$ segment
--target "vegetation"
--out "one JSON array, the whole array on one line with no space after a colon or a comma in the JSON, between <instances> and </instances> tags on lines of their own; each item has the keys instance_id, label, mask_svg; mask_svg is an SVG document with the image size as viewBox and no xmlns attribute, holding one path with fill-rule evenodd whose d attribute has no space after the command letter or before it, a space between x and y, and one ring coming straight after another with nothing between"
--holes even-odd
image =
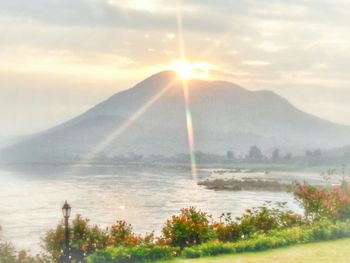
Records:
<instances>
[{"instance_id":1,"label":"vegetation","mask_svg":"<svg viewBox=\"0 0 350 263\"><path fill-rule=\"evenodd\" d=\"M212 180L208 180L197 183L204 186L209 189L218 190L242 191L244 190L247 191L253 190L270 191L282 192L287 191L292 191L294 186L292 184L288 184L280 183L276 181L270 181L258 179L246 179L242 180L232 179L224 180L226 179L216 179Z\"/></svg>"},{"instance_id":2,"label":"vegetation","mask_svg":"<svg viewBox=\"0 0 350 263\"><path fill-rule=\"evenodd\" d=\"M196 160L199 165L214 164L243 166L266 165L277 167L298 167L298 169L305 167L334 166L339 167L343 164L350 164L350 147L346 147L329 150L311 149L299 154L287 152L282 152L280 149L276 148L268 152L263 152L258 146L254 145L244 154L237 154L233 151L229 150L220 154L200 151L195 151L195 156ZM114 156L107 156L106 154L102 153L93 160L97 163L122 164L128 163L131 164L156 164L156 163L164 165L169 164L188 164L189 154L179 154L170 156L160 155L153 155L145 156L129 152L131 153ZM341 169L336 172L341 173Z\"/></svg>"},{"instance_id":3,"label":"vegetation","mask_svg":"<svg viewBox=\"0 0 350 263\"><path fill-rule=\"evenodd\" d=\"M174 263L227 263L269 263L273 262L278 263L330 263L328 262L337 263L345 263L349 262L350 254L350 239L339 239L341 240L336 240L297 245L259 252L251 252L230 254L213 257L206 257L195 259L189 259L179 258L175 260L161 262Z\"/></svg>"},{"instance_id":4,"label":"vegetation","mask_svg":"<svg viewBox=\"0 0 350 263\"><path fill-rule=\"evenodd\" d=\"M272 231L267 234L262 233L256 234L250 238L236 242L227 242L213 241L200 245L186 248L182 251L182 255L186 258L192 258L210 256L214 256L219 254L236 253L259 251L296 244L335 239L339 238L350 237L350 221L339 222L333 223L329 221L321 221L314 224L289 228L277 231Z\"/></svg>"},{"instance_id":5,"label":"vegetation","mask_svg":"<svg viewBox=\"0 0 350 263\"><path fill-rule=\"evenodd\" d=\"M127 263L151 261L173 258L178 252L178 248L163 245L145 244L133 246L126 246L108 247L107 249L98 251L91 255L87 260L88 262L95 263L121 262Z\"/></svg>"},{"instance_id":6,"label":"vegetation","mask_svg":"<svg viewBox=\"0 0 350 263\"><path fill-rule=\"evenodd\" d=\"M350 218L350 188L346 182L347 181L343 181L341 186L330 188L323 188L307 185L298 184L296 188L295 195L296 198L301 204L304 209L306 219L311 220L319 220L325 218L332 218L333 220Z\"/></svg>"},{"instance_id":7,"label":"vegetation","mask_svg":"<svg viewBox=\"0 0 350 263\"><path fill-rule=\"evenodd\" d=\"M16 251L14 247L10 244L5 242L0 241L0 262L3 263L50 263L49 258L46 257L42 255L36 255L35 257L31 256L28 252L23 250L19 251Z\"/></svg>"},{"instance_id":8,"label":"vegetation","mask_svg":"<svg viewBox=\"0 0 350 263\"><path fill-rule=\"evenodd\" d=\"M162 230L163 235L166 243L172 246L179 247L182 249L187 246L190 246L203 243L213 238L215 234L210 223L210 216L206 213L201 211L197 211L194 207L191 207L187 209L182 209L180 214L172 216L171 219L167 220Z\"/></svg>"}]
</instances>

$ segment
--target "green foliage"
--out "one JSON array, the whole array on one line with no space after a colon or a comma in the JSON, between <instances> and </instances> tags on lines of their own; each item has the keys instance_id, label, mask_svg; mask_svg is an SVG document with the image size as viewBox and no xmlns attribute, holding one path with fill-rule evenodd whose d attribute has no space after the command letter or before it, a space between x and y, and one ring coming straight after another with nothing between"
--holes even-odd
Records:
<instances>
[{"instance_id":1,"label":"green foliage","mask_svg":"<svg viewBox=\"0 0 350 263\"><path fill-rule=\"evenodd\" d=\"M216 238L221 241L227 242L228 241L235 241L239 239L240 239L243 234L241 228L241 227L238 223L233 220L230 213L226 213L228 214L222 214L220 217L220 221L218 222L214 222L212 225L216 235Z\"/></svg>"},{"instance_id":2,"label":"green foliage","mask_svg":"<svg viewBox=\"0 0 350 263\"><path fill-rule=\"evenodd\" d=\"M179 251L179 249L172 247L166 246L162 246L151 244L141 244L134 246L126 246L110 247L106 249L97 251L93 254L87 258L87 262L92 263L119 263L117 262L130 263L139 262L152 261L164 259L169 259L175 256Z\"/></svg>"},{"instance_id":3,"label":"green foliage","mask_svg":"<svg viewBox=\"0 0 350 263\"><path fill-rule=\"evenodd\" d=\"M314 224L294 227L272 232L265 234L264 233L255 235L252 238L232 243L223 243L218 241L214 242L210 242L184 249L182 252L182 256L189 258L209 256L212 256L220 254L259 251L300 243L305 243L326 240L348 237L350 237L350 221L340 221L335 223L328 221L321 221Z\"/></svg>"},{"instance_id":4,"label":"green foliage","mask_svg":"<svg viewBox=\"0 0 350 263\"><path fill-rule=\"evenodd\" d=\"M27 251L21 251L17 252L14 247L10 244L8 243L4 243L0 241L0 262L3 263L46 263L50 262L49 259L48 259L41 255L37 255L36 257L32 257Z\"/></svg>"},{"instance_id":5,"label":"green foliage","mask_svg":"<svg viewBox=\"0 0 350 263\"><path fill-rule=\"evenodd\" d=\"M213 238L215 234L210 223L210 216L206 213L199 210L198 211L193 207L189 207L191 208L182 209L180 215L174 215L166 221L165 225L162 230L162 232L167 243L168 244L177 247L183 248L187 246L190 246L203 243Z\"/></svg>"},{"instance_id":6,"label":"green foliage","mask_svg":"<svg viewBox=\"0 0 350 263\"><path fill-rule=\"evenodd\" d=\"M10 244L6 243L0 243L0 262L6 262L13 263L17 262L17 257L15 249Z\"/></svg>"},{"instance_id":7,"label":"green foliage","mask_svg":"<svg viewBox=\"0 0 350 263\"><path fill-rule=\"evenodd\" d=\"M257 233L267 233L273 230L300 225L303 223L300 216L291 211L286 211L284 208L285 204L279 203L276 209L276 207L271 208L267 206L259 207L251 209L247 209L243 215L233 220L230 213L221 215L219 222L214 222L212 226L215 232L217 239L224 242L232 241L236 241L242 238L246 238Z\"/></svg>"},{"instance_id":8,"label":"green foliage","mask_svg":"<svg viewBox=\"0 0 350 263\"><path fill-rule=\"evenodd\" d=\"M280 229L293 226L300 225L303 223L299 215L291 211L285 211L284 206L286 204L279 203L279 207L275 208L275 207L271 208L267 206L260 207L251 209L247 209L242 216L237 218L240 224L241 231L244 237L248 237L258 232L268 233L270 231L276 229Z\"/></svg>"}]
</instances>

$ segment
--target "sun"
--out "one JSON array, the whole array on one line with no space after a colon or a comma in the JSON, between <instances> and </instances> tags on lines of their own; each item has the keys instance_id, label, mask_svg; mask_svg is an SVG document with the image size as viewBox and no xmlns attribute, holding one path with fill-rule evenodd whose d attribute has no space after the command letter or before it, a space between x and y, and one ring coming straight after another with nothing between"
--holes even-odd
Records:
<instances>
[{"instance_id":1,"label":"sun","mask_svg":"<svg viewBox=\"0 0 350 263\"><path fill-rule=\"evenodd\" d=\"M193 79L207 79L209 78L209 74L210 66L208 63L191 63L186 61L180 60L176 60L178 61L173 61L169 67L169 69L176 71L178 75L182 80Z\"/></svg>"}]
</instances>

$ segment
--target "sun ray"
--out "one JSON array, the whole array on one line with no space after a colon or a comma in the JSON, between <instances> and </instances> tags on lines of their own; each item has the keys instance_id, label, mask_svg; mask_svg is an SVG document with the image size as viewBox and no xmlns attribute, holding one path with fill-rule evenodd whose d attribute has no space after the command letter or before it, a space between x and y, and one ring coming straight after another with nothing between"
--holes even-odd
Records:
<instances>
[{"instance_id":1,"label":"sun ray","mask_svg":"<svg viewBox=\"0 0 350 263\"><path fill-rule=\"evenodd\" d=\"M195 153L195 139L192 115L190 104L190 96L188 78L199 77L198 73L193 72L198 68L206 72L207 68L202 64L196 64L192 65L186 62L186 56L184 43L182 19L180 4L177 0L177 23L179 46L179 51L181 59L181 66L177 68L179 73L183 72L181 77L182 83L185 107L187 132L189 149L190 156L191 174L194 181L198 181L197 163ZM110 145L116 138L122 134L151 106L173 85L176 80L172 80L166 87L156 94L129 118L122 125L118 125L115 130L111 133L82 158L80 162L83 163L87 163L93 160L96 155L101 152Z\"/></svg>"},{"instance_id":2,"label":"sun ray","mask_svg":"<svg viewBox=\"0 0 350 263\"><path fill-rule=\"evenodd\" d=\"M80 163L83 164L90 162L96 157L96 155L100 153L112 143L115 139L126 131L138 118L142 115L158 100L162 97L166 91L174 85L175 80L171 80L168 84L143 105L130 117L126 121L121 124L123 125L118 125L115 130L111 133L103 140L98 144L93 149L80 159ZM79 173L77 166L73 166L71 173Z\"/></svg>"},{"instance_id":3,"label":"sun ray","mask_svg":"<svg viewBox=\"0 0 350 263\"><path fill-rule=\"evenodd\" d=\"M186 120L187 131L190 159L191 171L192 177L195 182L199 182L198 181L197 163L195 153L195 139L193 126L192 115L190 105L190 101L189 84L186 77L182 77L182 82L184 97L185 104ZM181 9L179 1L177 1L177 26L179 46L179 50L181 61L186 61L186 57L185 50L183 32ZM185 70L185 76L188 74Z\"/></svg>"}]
</instances>

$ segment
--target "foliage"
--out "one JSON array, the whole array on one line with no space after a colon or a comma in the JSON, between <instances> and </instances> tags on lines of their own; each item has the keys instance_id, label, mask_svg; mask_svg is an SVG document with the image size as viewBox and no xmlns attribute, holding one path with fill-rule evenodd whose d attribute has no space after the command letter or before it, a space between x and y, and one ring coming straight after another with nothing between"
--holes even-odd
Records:
<instances>
[{"instance_id":1,"label":"foliage","mask_svg":"<svg viewBox=\"0 0 350 263\"><path fill-rule=\"evenodd\" d=\"M248 155L247 154L246 158L248 161L259 162L265 159L266 158L263 154L261 150L256 146L251 146L249 150Z\"/></svg>"},{"instance_id":2,"label":"foliage","mask_svg":"<svg viewBox=\"0 0 350 263\"><path fill-rule=\"evenodd\" d=\"M350 217L350 189L344 180L341 186L337 186L332 188L322 188L314 186L303 184L298 184L294 194L296 198L299 202L303 208L305 213L305 217L309 220L319 220L323 218L346 219Z\"/></svg>"},{"instance_id":3,"label":"foliage","mask_svg":"<svg viewBox=\"0 0 350 263\"><path fill-rule=\"evenodd\" d=\"M305 243L323 240L327 240L348 237L350 237L350 221L341 221L334 223L330 221L320 221L311 225L298 226L276 231L272 231L267 234L263 233L255 235L252 238L235 242L224 243L219 241L214 241L187 248L182 251L182 256L189 258L211 256L228 253L235 253L259 251L300 243Z\"/></svg>"},{"instance_id":4,"label":"foliage","mask_svg":"<svg viewBox=\"0 0 350 263\"><path fill-rule=\"evenodd\" d=\"M88 219L83 218L78 214L73 221L69 231L71 254L74 258L80 261L83 261L84 257L91 254L97 250L105 249L108 246L132 246L145 243L152 243L154 238L153 233L149 234L144 237L136 235L133 231L132 226L124 221L118 221L108 229L102 229L96 225L90 225ZM47 232L43 241L45 250L50 254L52 260L57 261L63 256L64 246L64 226L62 221L56 228Z\"/></svg>"},{"instance_id":5,"label":"foliage","mask_svg":"<svg viewBox=\"0 0 350 263\"><path fill-rule=\"evenodd\" d=\"M10 243L2 242L0 239L0 262L3 263L46 263L50 262L49 260L42 255L38 255L34 257L31 256L28 252L23 250L18 252L15 249ZM1 225L0 227L0 232L1 230Z\"/></svg>"},{"instance_id":6,"label":"foliage","mask_svg":"<svg viewBox=\"0 0 350 263\"><path fill-rule=\"evenodd\" d=\"M174 215L166 221L165 225L162 230L162 232L167 243L168 244L176 247L177 246L181 248L198 244L200 244L209 240L214 237L214 232L210 223L210 216L206 213L199 210L198 211L193 207L189 207L191 208L182 209L180 215Z\"/></svg>"},{"instance_id":7,"label":"foliage","mask_svg":"<svg viewBox=\"0 0 350 263\"><path fill-rule=\"evenodd\" d=\"M96 225L89 226L89 220L83 218L78 214L73 221L69 231L71 253L73 254L75 258L83 259L87 255L92 253L97 249L104 249L107 245L108 239L108 235L106 231L101 229ZM47 232L43 240L43 245L44 249L48 252L53 260L57 262L63 254L64 248L64 225L62 221L56 228Z\"/></svg>"},{"instance_id":8,"label":"foliage","mask_svg":"<svg viewBox=\"0 0 350 263\"><path fill-rule=\"evenodd\" d=\"M236 222L232 219L232 217L230 213L226 213L228 214L222 214L220 217L220 221L218 222L214 222L212 225L215 232L218 240L226 242L229 241L235 241L241 238L242 234L241 226Z\"/></svg>"},{"instance_id":9,"label":"foliage","mask_svg":"<svg viewBox=\"0 0 350 263\"><path fill-rule=\"evenodd\" d=\"M118 220L120 221L116 221L116 223L112 225L109 232L108 245L111 246L130 245L145 244L149 244L154 242L154 234L152 231L150 234L146 234L145 236L136 235L133 231L133 229L131 225L126 222L122 220Z\"/></svg>"},{"instance_id":10,"label":"foliage","mask_svg":"<svg viewBox=\"0 0 350 263\"><path fill-rule=\"evenodd\" d=\"M278 203L276 207L272 207L267 206L259 207L251 209L247 209L242 216L237 218L240 223L241 230L244 237L249 237L249 236L258 232L268 233L270 231L276 229L280 229L293 226L300 225L303 223L299 215L291 211L285 209L285 203Z\"/></svg>"},{"instance_id":11,"label":"foliage","mask_svg":"<svg viewBox=\"0 0 350 263\"><path fill-rule=\"evenodd\" d=\"M121 262L126 263L141 262L158 260L163 259L169 259L175 256L179 251L179 249L173 247L167 246L161 246L153 244L142 244L134 246L124 246L110 247L106 249L98 251L88 257L87 261L90 263L116 263Z\"/></svg>"}]
</instances>

